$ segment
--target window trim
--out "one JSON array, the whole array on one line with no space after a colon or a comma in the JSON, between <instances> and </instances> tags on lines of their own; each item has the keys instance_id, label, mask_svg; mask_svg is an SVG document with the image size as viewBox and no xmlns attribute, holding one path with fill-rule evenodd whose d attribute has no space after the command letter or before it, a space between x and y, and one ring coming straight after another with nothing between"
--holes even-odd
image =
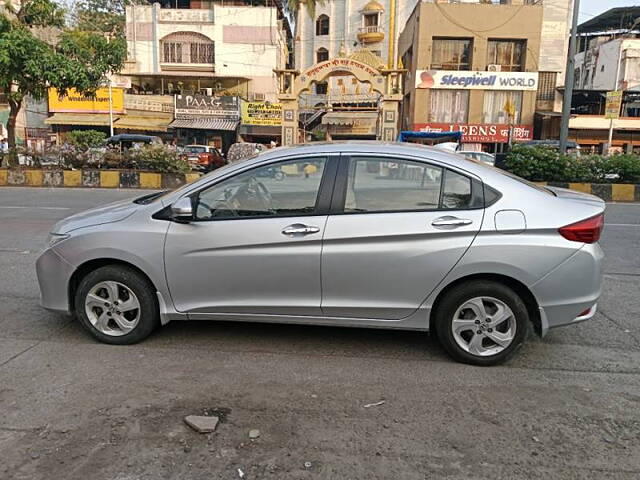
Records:
<instances>
[{"instance_id":1,"label":"window trim","mask_svg":"<svg viewBox=\"0 0 640 480\"><path fill-rule=\"evenodd\" d=\"M510 69L501 71L508 72L526 72L527 65L526 67L528 48L528 42L526 38L489 38L487 41L487 65L501 65L501 67L508 67ZM520 69L518 70L513 70L512 68L517 65L512 63L505 65L500 63L490 62L490 55L491 43L510 43L514 46L511 55L511 61L513 61L513 55L515 51L515 44L522 44L522 57L521 64L516 66ZM497 52L497 46L496 48L496 54Z\"/></svg>"},{"instance_id":2,"label":"window trim","mask_svg":"<svg viewBox=\"0 0 640 480\"><path fill-rule=\"evenodd\" d=\"M400 213L450 212L478 210L486 208L484 197L484 182L479 178L463 170L458 169L449 165L440 163L419 157L405 156L401 157L390 155L357 153L359 154L342 154L340 158L340 163L337 170L337 175L334 184L331 206L328 215L372 215ZM384 161L408 161L425 164L429 166L442 169L441 185L439 203L438 208L420 209L385 210L381 211L361 212L349 212L344 210L346 202L346 196L348 184L349 165L352 159L357 159L359 158L375 158ZM469 179L471 186L471 195L474 196L474 188L480 188L480 194L482 197L482 205L477 207L469 208L457 208L453 209L441 208L444 183L447 171L452 171Z\"/></svg>"},{"instance_id":3,"label":"window trim","mask_svg":"<svg viewBox=\"0 0 640 480\"><path fill-rule=\"evenodd\" d=\"M332 199L333 191L333 186L338 169L339 156L333 154L317 154L302 157L296 156L275 159L274 161L253 166L235 173L203 186L195 191L189 192L185 197L190 198L194 212L192 223L224 221L295 218L314 216L324 216L328 214ZM322 158L326 161L319 187L313 212L296 215L291 214L261 215L241 217L216 218L202 219L196 217L198 198L202 192L233 178L239 175L261 168L265 168L272 167L278 164L283 163L316 159Z\"/></svg>"},{"instance_id":4,"label":"window trim","mask_svg":"<svg viewBox=\"0 0 640 480\"><path fill-rule=\"evenodd\" d=\"M437 70L458 71L473 70L474 50L474 37L434 36L431 39L431 56L430 69ZM457 63L458 68L452 69L444 68L445 63L434 63L435 48L434 44L438 41L451 41L460 42L469 41L468 51L469 49L469 56L468 63ZM459 67L466 65L466 69ZM439 65L439 67L435 66Z\"/></svg>"}]
</instances>

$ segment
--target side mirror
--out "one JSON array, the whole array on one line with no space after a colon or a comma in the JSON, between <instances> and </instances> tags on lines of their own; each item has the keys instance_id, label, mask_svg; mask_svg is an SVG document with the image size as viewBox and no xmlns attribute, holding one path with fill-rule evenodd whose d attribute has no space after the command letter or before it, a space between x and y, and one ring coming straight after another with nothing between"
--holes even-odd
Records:
<instances>
[{"instance_id":1,"label":"side mirror","mask_svg":"<svg viewBox=\"0 0 640 480\"><path fill-rule=\"evenodd\" d=\"M174 203L171 206L172 219L178 222L187 223L193 220L193 211L192 202L189 197L183 197L178 200Z\"/></svg>"}]
</instances>

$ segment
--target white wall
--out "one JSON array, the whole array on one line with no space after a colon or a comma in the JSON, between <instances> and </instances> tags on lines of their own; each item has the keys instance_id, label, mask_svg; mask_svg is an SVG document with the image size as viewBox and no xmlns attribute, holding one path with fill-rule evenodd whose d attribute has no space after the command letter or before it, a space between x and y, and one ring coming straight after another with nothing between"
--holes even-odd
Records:
<instances>
[{"instance_id":1,"label":"white wall","mask_svg":"<svg viewBox=\"0 0 640 480\"><path fill-rule=\"evenodd\" d=\"M275 100L277 91L274 70L282 59L283 40L277 29L277 12L275 7L217 6L212 10L174 10L162 9L156 4L152 6L127 7L126 17L127 25L128 62L125 73L161 73L160 62L161 58L160 41L169 34L179 32L197 32L213 40L215 45L215 72L217 77L244 77L252 79L250 91L267 94L270 100ZM225 43L223 37L224 26L259 27L271 28L271 40L267 43L255 45L249 37L247 43ZM161 16L184 15L183 21L160 21ZM133 27L134 21L137 26L135 33ZM189 21L194 17L201 21Z\"/></svg>"}]
</instances>

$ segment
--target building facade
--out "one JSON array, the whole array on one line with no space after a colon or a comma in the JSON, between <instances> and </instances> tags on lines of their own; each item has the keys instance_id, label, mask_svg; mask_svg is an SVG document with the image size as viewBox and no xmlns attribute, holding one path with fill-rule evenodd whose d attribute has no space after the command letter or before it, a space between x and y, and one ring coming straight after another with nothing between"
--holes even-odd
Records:
<instances>
[{"instance_id":1,"label":"building facade","mask_svg":"<svg viewBox=\"0 0 640 480\"><path fill-rule=\"evenodd\" d=\"M409 18L398 42L402 66L406 69L402 115L402 128L407 130L430 131L462 131L466 149L502 152L507 143L533 139L536 111L556 112L560 109L560 99L556 94L559 81L564 72L563 57L570 9L568 0L504 0L500 2L480 1L432 1L418 3ZM543 46L547 50L542 57L539 52Z\"/></svg>"},{"instance_id":2,"label":"building facade","mask_svg":"<svg viewBox=\"0 0 640 480\"><path fill-rule=\"evenodd\" d=\"M610 148L616 152L640 150L640 7L625 7L612 9L580 25L578 29L579 35L579 48L575 58L575 75L569 138L579 144L585 152L606 152ZM608 91L620 91L622 100L617 119L605 118L605 108L606 96ZM609 146L610 129L612 136L612 142Z\"/></svg>"}]
</instances>

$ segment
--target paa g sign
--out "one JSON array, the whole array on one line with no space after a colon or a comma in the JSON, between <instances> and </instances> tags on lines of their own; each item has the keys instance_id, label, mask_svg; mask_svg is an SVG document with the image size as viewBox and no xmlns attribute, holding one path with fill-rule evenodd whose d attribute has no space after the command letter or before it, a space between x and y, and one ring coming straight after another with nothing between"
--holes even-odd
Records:
<instances>
[{"instance_id":1,"label":"paa g sign","mask_svg":"<svg viewBox=\"0 0 640 480\"><path fill-rule=\"evenodd\" d=\"M438 89L464 89L536 91L538 87L538 72L496 72L474 71L453 71L431 70L418 70L416 73L416 88L421 89L429 88Z\"/></svg>"}]
</instances>

